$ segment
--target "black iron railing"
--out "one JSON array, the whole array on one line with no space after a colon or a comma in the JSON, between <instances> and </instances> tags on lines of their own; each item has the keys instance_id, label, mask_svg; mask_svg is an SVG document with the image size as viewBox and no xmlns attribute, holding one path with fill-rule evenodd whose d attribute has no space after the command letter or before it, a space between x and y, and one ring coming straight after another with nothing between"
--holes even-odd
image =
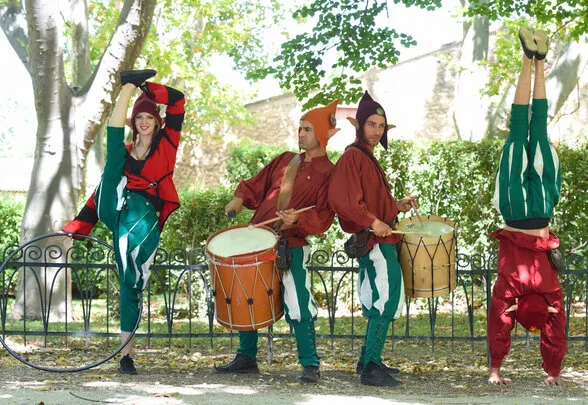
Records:
<instances>
[{"instance_id":1,"label":"black iron railing","mask_svg":"<svg viewBox=\"0 0 588 405\"><path fill-rule=\"evenodd\" d=\"M118 279L112 247L94 238L75 242L63 235L48 235L37 239L35 243L6 249L0 269L0 336L19 336L24 344L31 338L63 337L66 343L72 339L94 337L118 338ZM214 319L214 303L207 260L203 249L187 251L158 249L151 271L150 281L143 298L143 317L136 337L147 339L150 346L153 339L167 339L167 345L171 347L175 339L187 339L190 346L193 339L208 338L212 347L216 338L234 336L232 332L217 325ZM496 276L496 253L484 255L457 255L457 286L451 294L435 298L407 298L405 311L401 319L391 325L390 339L430 341L433 348L437 341L470 342L472 347L478 342L486 342L486 313L490 300L492 283ZM332 253L317 249L310 256L306 267L310 270L314 295L321 308L320 316L327 319L326 329L318 332L317 337L329 339L332 345L335 339L350 339L352 344L363 337L359 304L356 292L358 272L356 263L340 251ZM567 319L566 334L569 341L583 341L588 351L588 264L585 257L572 255L567 258L567 269L560 273ZM291 332L282 320L262 333L272 336L289 336ZM535 338L521 332L519 336L528 340ZM439 323L441 313L444 325ZM423 318L427 328L422 328Z\"/></svg>"}]
</instances>

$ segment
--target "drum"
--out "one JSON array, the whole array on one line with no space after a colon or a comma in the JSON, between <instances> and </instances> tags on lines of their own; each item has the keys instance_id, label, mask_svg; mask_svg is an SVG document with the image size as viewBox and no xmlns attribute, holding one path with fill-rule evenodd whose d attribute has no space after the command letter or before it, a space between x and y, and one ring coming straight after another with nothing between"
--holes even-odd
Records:
<instances>
[{"instance_id":1,"label":"drum","mask_svg":"<svg viewBox=\"0 0 588 405\"><path fill-rule=\"evenodd\" d=\"M273 230L267 227L261 227L249 229L247 225L238 225L220 230L209 237L206 243L206 253L209 264L215 307L216 318L219 324L234 330L254 330L272 325L284 315L280 276L275 264L278 236Z\"/></svg>"},{"instance_id":2,"label":"drum","mask_svg":"<svg viewBox=\"0 0 588 405\"><path fill-rule=\"evenodd\" d=\"M396 228L401 231L410 231L411 233L404 234L400 243L399 260L402 269L406 295L413 297L421 297L430 298L451 293L457 285L456 268L456 225L445 217L431 216L425 217L421 216L422 224L416 216L402 220Z\"/></svg>"}]
</instances>

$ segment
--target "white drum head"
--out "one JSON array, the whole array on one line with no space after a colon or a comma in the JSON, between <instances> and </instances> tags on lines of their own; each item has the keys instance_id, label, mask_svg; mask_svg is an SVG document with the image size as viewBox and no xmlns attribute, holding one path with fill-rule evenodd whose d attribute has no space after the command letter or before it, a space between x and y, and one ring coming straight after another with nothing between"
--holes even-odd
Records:
<instances>
[{"instance_id":1,"label":"white drum head","mask_svg":"<svg viewBox=\"0 0 588 405\"><path fill-rule=\"evenodd\" d=\"M256 228L250 229L247 227L228 229L211 239L207 246L208 251L214 255L222 257L228 257L238 255L242 255L255 252L262 251L272 248L277 243L277 238L275 234L263 228Z\"/></svg>"},{"instance_id":2,"label":"white drum head","mask_svg":"<svg viewBox=\"0 0 588 405\"><path fill-rule=\"evenodd\" d=\"M437 237L442 236L451 232L455 229L452 226L446 223L434 221L423 221L421 224L417 219L416 221L408 222L402 225L397 229L400 231L411 232L410 237L417 237L421 236L428 237ZM417 233L422 231L422 234Z\"/></svg>"}]
</instances>

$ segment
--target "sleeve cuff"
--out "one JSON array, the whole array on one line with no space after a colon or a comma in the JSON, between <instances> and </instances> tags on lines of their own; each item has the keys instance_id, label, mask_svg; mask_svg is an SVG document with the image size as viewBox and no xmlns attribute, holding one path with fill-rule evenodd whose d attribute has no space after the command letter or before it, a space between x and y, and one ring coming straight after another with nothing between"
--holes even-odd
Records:
<instances>
[{"instance_id":1,"label":"sleeve cuff","mask_svg":"<svg viewBox=\"0 0 588 405\"><path fill-rule=\"evenodd\" d=\"M62 231L68 234L74 234L89 235L93 228L94 224L82 221L78 219L74 219L67 224L62 228ZM78 239L83 239L81 238L75 238Z\"/></svg>"}]
</instances>

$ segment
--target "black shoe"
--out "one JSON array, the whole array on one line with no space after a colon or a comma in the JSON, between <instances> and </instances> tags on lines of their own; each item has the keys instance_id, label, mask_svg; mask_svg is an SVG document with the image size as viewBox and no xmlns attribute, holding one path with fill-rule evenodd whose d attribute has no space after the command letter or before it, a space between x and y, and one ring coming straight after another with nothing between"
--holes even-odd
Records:
<instances>
[{"instance_id":1,"label":"black shoe","mask_svg":"<svg viewBox=\"0 0 588 405\"><path fill-rule=\"evenodd\" d=\"M136 375L137 371L134 365L134 361L128 354L124 356L120 359L119 365L120 365L119 369L121 373L125 374Z\"/></svg>"},{"instance_id":2,"label":"black shoe","mask_svg":"<svg viewBox=\"0 0 588 405\"><path fill-rule=\"evenodd\" d=\"M370 386L387 387L399 387L402 383L389 375L385 370L372 363L369 364L373 364L373 367L367 367L361 374L360 378L361 384Z\"/></svg>"},{"instance_id":3,"label":"black shoe","mask_svg":"<svg viewBox=\"0 0 588 405\"><path fill-rule=\"evenodd\" d=\"M224 373L238 373L249 374L258 373L259 371L256 359L251 359L242 353L238 353L233 361L226 365L217 367L216 364L214 367L217 372Z\"/></svg>"},{"instance_id":4,"label":"black shoe","mask_svg":"<svg viewBox=\"0 0 588 405\"><path fill-rule=\"evenodd\" d=\"M147 69L145 70L136 70L124 71L120 72L120 76L121 84L125 84L130 83L136 86L136 87L140 87L146 80L156 75L156 71L152 69Z\"/></svg>"},{"instance_id":5,"label":"black shoe","mask_svg":"<svg viewBox=\"0 0 588 405\"><path fill-rule=\"evenodd\" d=\"M382 362L381 367L387 374L391 376L396 375L400 373L400 371L398 368L390 367L383 363ZM360 374L363 372L364 368L363 364L359 361L356 366L356 374Z\"/></svg>"},{"instance_id":6,"label":"black shoe","mask_svg":"<svg viewBox=\"0 0 588 405\"><path fill-rule=\"evenodd\" d=\"M321 377L320 372L318 366L305 366L295 379L302 383L315 383L319 381Z\"/></svg>"}]
</instances>

